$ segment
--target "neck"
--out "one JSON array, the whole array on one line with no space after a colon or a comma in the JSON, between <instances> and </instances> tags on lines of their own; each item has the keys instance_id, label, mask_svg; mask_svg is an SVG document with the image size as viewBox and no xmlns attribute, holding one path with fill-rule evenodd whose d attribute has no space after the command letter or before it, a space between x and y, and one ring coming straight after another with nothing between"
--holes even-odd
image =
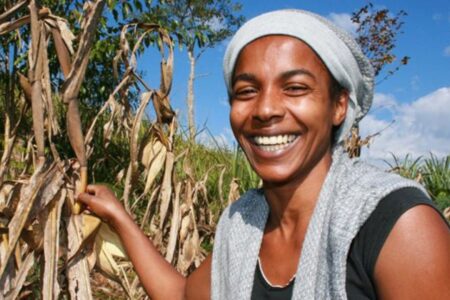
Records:
<instances>
[{"instance_id":1,"label":"neck","mask_svg":"<svg viewBox=\"0 0 450 300\"><path fill-rule=\"evenodd\" d=\"M270 213L268 221L268 225L273 228L294 228L302 224L307 224L312 214L323 184L330 168L332 159L331 156L331 150L305 174L287 183L272 183L264 182L264 190L267 201L270 208Z\"/></svg>"}]
</instances>

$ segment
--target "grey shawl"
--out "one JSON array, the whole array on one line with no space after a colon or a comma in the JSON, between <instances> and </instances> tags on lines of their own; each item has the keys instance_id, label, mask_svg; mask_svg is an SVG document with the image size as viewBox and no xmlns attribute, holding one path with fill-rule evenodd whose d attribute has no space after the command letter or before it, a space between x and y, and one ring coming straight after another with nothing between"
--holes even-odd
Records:
<instances>
[{"instance_id":1,"label":"grey shawl","mask_svg":"<svg viewBox=\"0 0 450 300\"><path fill-rule=\"evenodd\" d=\"M425 192L423 188L415 182L403 178L397 175L385 172L358 160L350 160L339 146L333 153L333 161L322 188L306 233L296 274L292 299L347 299L345 287L346 281L346 263L350 245L362 225L383 197L395 190L405 187L416 187ZM231 299L248 300L251 296L257 259L266 222L268 217L269 209L262 190L250 190L223 212L216 230L212 264L212 299L217 300Z\"/></svg>"}]
</instances>

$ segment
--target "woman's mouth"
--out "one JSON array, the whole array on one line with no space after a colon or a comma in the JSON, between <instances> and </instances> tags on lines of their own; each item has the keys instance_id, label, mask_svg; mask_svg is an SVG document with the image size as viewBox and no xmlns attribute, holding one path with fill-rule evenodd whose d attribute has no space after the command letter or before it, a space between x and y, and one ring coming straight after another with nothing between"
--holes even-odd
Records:
<instances>
[{"instance_id":1,"label":"woman's mouth","mask_svg":"<svg viewBox=\"0 0 450 300\"><path fill-rule=\"evenodd\" d=\"M256 136L252 137L252 142L262 150L265 151L269 152L273 152L281 150L289 146L298 136L299 135L289 134L284 134L284 135L262 136Z\"/></svg>"}]
</instances>

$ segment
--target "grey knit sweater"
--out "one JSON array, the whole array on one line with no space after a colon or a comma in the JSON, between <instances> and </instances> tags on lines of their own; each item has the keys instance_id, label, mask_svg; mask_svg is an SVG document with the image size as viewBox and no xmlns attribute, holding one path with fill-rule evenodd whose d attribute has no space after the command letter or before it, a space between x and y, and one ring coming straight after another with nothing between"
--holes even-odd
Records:
<instances>
[{"instance_id":1,"label":"grey knit sweater","mask_svg":"<svg viewBox=\"0 0 450 300\"><path fill-rule=\"evenodd\" d=\"M350 160L340 147L333 154L333 162L323 185L304 239L299 265L297 269L292 299L347 299L345 287L346 275L346 263L350 245L362 225L372 212L380 200L392 191L405 187L416 187L425 192L423 188L414 181L407 180L397 175L385 172L358 160ZM214 300L234 299L245 300L250 299L258 256L264 230L268 216L269 209L262 190L250 190L223 212L217 227L213 252L211 293Z\"/></svg>"}]
</instances>

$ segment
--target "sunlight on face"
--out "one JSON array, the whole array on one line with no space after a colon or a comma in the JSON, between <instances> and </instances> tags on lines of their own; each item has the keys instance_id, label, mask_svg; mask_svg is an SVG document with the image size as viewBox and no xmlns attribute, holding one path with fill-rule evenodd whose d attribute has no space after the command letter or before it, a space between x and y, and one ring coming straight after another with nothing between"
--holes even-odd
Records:
<instances>
[{"instance_id":1,"label":"sunlight on face","mask_svg":"<svg viewBox=\"0 0 450 300\"><path fill-rule=\"evenodd\" d=\"M265 184L274 183L284 184L298 181L314 170L328 170L331 160L331 139L332 127L341 123L345 116L347 101L331 101L329 93L330 77L328 70L317 55L303 42L293 37L273 35L258 39L247 45L239 55L235 68L233 79L230 120L234 134L255 170L261 177Z\"/></svg>"}]
</instances>

